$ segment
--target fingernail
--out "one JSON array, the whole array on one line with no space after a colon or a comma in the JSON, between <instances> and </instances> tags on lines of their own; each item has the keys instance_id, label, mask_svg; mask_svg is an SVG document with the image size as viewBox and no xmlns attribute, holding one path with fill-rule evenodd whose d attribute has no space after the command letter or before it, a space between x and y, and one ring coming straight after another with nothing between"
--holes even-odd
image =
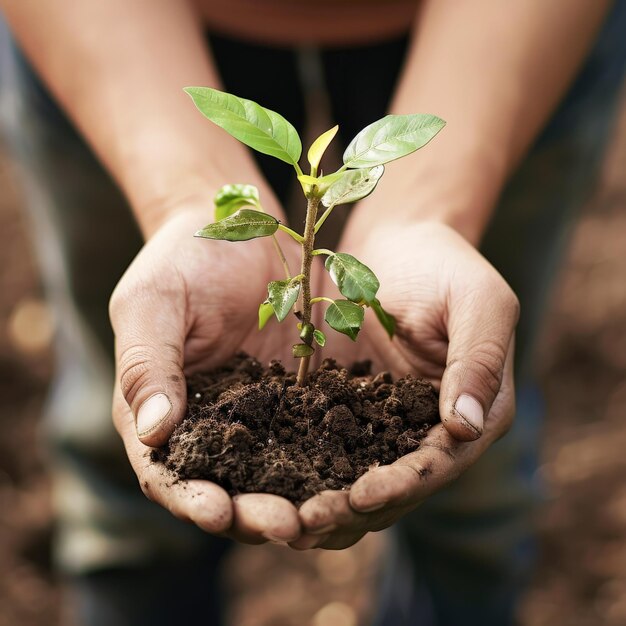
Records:
<instances>
[{"instance_id":1,"label":"fingernail","mask_svg":"<svg viewBox=\"0 0 626 626\"><path fill-rule=\"evenodd\" d=\"M484 419L484 413L481 404L473 397L465 393L460 395L456 402L454 407L456 412L462 417L470 428L480 434L482 435Z\"/></svg>"},{"instance_id":2,"label":"fingernail","mask_svg":"<svg viewBox=\"0 0 626 626\"><path fill-rule=\"evenodd\" d=\"M162 393L157 393L143 402L137 414L136 424L136 428L139 438L149 434L172 412L172 406L167 396Z\"/></svg>"},{"instance_id":3,"label":"fingernail","mask_svg":"<svg viewBox=\"0 0 626 626\"><path fill-rule=\"evenodd\" d=\"M271 534L272 533L262 532L261 534L265 539L274 544L279 545L287 546L290 541L295 541L298 537L294 537L290 539L286 539L283 537L277 537Z\"/></svg>"}]
</instances>

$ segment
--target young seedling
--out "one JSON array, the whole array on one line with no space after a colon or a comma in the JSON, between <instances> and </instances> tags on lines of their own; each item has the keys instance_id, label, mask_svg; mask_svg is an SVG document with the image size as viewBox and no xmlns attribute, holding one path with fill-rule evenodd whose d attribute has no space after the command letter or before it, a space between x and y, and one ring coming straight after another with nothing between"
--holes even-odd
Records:
<instances>
[{"instance_id":1,"label":"young seedling","mask_svg":"<svg viewBox=\"0 0 626 626\"><path fill-rule=\"evenodd\" d=\"M215 197L215 221L196 233L198 237L230 241L243 241L261 237L270 237L285 270L285 279L269 282L268 297L258 308L259 329L263 328L273 314L281 323L292 309L296 315L300 341L293 346L293 357L301 359L297 377L298 384L304 386L315 344L324 347L326 335L312 324L312 307L320 302L328 303L324 319L331 328L355 341L363 323L365 308L371 308L391 339L395 330L395 320L382 306L376 296L380 285L372 270L349 254L314 248L315 236L336 206L357 201L367 196L374 190L384 171L384 164L407 155L424 146L444 127L445 122L436 116L424 114L402 115L388 115L364 128L350 143L343 154L343 164L336 172L325 175L318 171L322 157L338 130L336 126L325 132L312 143L307 155L311 173L305 176L299 164L302 150L301 141L295 128L280 115L249 100L206 87L190 87L185 89L203 115L243 143L260 152L277 158L293 166L307 202L304 232L299 234L263 211L256 186L241 184L225 185ZM344 299L334 299L311 294L311 269L313 256L326 255L325 267ZM292 276L284 254L276 237L279 230L293 238L301 247L301 265L299 274ZM320 217L320 203L325 209Z\"/></svg>"}]
</instances>

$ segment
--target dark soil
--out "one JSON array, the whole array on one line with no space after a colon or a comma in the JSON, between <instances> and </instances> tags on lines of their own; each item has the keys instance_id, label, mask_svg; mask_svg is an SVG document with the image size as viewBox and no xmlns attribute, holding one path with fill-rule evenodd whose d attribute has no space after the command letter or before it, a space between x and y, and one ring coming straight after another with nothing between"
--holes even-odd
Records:
<instances>
[{"instance_id":1,"label":"dark soil","mask_svg":"<svg viewBox=\"0 0 626 626\"><path fill-rule=\"evenodd\" d=\"M272 361L267 369L254 358L239 354L223 367L211 373L192 377L188 383L189 405L187 417L174 433L166 447L153 453L153 460L161 461L181 479L207 479L219 484L231 494L257 492L278 494L298 504L325 489L345 489L372 466L387 464L417 449L428 429L439 421L438 397L431 384L409 375L394 382L387 371L372 377L369 362L355 364L349 371L327 358L317 371L310 373L308 387L297 387L295 373L287 373L279 362Z\"/></svg>"}]
</instances>

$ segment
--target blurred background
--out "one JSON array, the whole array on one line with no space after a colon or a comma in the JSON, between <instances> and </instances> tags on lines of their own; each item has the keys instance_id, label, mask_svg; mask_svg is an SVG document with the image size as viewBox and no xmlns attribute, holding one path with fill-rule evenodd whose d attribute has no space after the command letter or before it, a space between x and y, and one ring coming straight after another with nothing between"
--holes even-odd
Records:
<instances>
[{"instance_id":1,"label":"blurred background","mask_svg":"<svg viewBox=\"0 0 626 626\"><path fill-rule=\"evenodd\" d=\"M538 480L544 483L546 500L538 519L542 550L539 568L519 615L520 626L624 626L626 622L626 109L624 105L596 195L580 214L545 323L541 343L540 380L547 396L548 416ZM59 623L59 586L50 569L49 548L52 523L44 461L38 443L37 423L51 371L50 349L55 323L42 298L13 169L0 147L0 439L0 626L52 626ZM229 562L227 574L233 597L230 619L231 626L356 626L366 621L385 537L379 532L347 551L298 553L277 546L239 547Z\"/></svg>"}]
</instances>

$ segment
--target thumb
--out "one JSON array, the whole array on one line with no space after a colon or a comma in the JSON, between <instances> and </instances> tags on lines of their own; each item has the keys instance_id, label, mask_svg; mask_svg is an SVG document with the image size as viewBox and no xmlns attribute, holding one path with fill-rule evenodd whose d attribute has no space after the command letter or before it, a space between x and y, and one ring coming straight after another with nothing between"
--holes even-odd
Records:
<instances>
[{"instance_id":1,"label":"thumb","mask_svg":"<svg viewBox=\"0 0 626 626\"><path fill-rule=\"evenodd\" d=\"M446 368L442 378L439 401L441 418L445 427L454 438L461 441L473 441L481 436L492 405L500 390L509 354L513 349L513 336L519 313L519 304L515 295L503 279L490 268L494 275L483 282L483 286L459 297L457 301L450 299L448 324L448 348Z\"/></svg>"},{"instance_id":2,"label":"thumb","mask_svg":"<svg viewBox=\"0 0 626 626\"><path fill-rule=\"evenodd\" d=\"M186 410L186 385L183 370L183 349L185 340L184 315L184 294L169 290L163 293L156 285L154 290L144 288L140 290L116 289L111 299L110 308L111 321L115 335L116 374L122 393L134 416L138 439L145 445L156 447L165 444L176 426L182 419Z\"/></svg>"}]
</instances>

